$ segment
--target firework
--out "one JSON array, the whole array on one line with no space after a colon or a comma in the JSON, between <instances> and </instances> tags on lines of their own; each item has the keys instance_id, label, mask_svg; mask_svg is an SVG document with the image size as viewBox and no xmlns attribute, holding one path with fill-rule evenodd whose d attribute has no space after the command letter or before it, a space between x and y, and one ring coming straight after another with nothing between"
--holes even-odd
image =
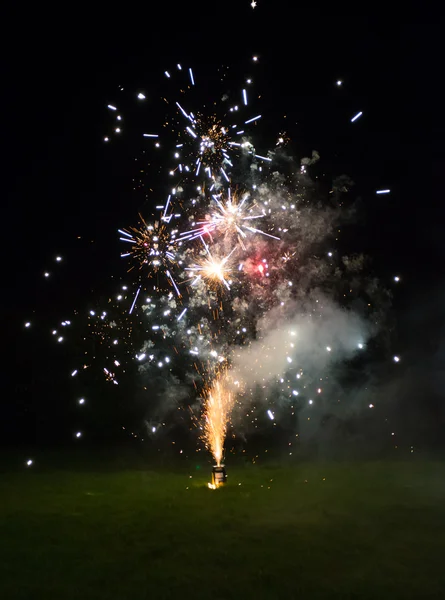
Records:
<instances>
[{"instance_id":1,"label":"firework","mask_svg":"<svg viewBox=\"0 0 445 600\"><path fill-rule=\"evenodd\" d=\"M170 271L169 266L175 264L175 249L171 234L166 223L161 221L155 221L154 224L147 224L140 214L142 224L139 228L131 227L129 231L125 230L118 230L121 235L120 240L131 245L130 251L121 254L121 258L130 256L144 272L148 279L151 277L162 272L165 276L169 284L173 286L178 296L180 296L180 292ZM137 298L137 295L130 311L130 313L133 309ZM134 264L129 269L130 272L134 267ZM141 291L139 287L137 294Z\"/></svg>"},{"instance_id":2,"label":"firework","mask_svg":"<svg viewBox=\"0 0 445 600\"><path fill-rule=\"evenodd\" d=\"M213 195L213 200L216 205L216 210L211 213L208 221L199 223L206 228L208 233L215 231L225 236L237 236L241 244L246 235L246 231L256 231L248 224L253 220L264 218L265 211L255 211L256 207L255 201L249 202L249 194L245 192L240 199L236 193L232 195L229 188L226 200L220 196Z\"/></svg>"},{"instance_id":3,"label":"firework","mask_svg":"<svg viewBox=\"0 0 445 600\"><path fill-rule=\"evenodd\" d=\"M192 104L188 91L203 89L199 72L178 64L164 73L170 90L164 99L170 111L162 127L152 125L137 136L144 138L144 151L161 152L170 188L166 202L153 203L154 216L140 219L140 225L119 230L120 239L127 249L120 256L130 259L129 281L111 294L105 305L89 311L86 320L93 346L82 368L89 368L95 355L95 341L104 349L99 371L108 383L117 386L126 372L146 378L160 400L183 393L180 400L188 409L196 397L204 396L203 417L204 442L220 467L226 434L237 392L235 380L243 380L243 397L250 399L261 393L263 406L252 405L245 413L254 428L260 416L277 423L284 406L292 415L303 406L310 406L323 381L324 399L329 361L349 358L366 346L367 328L343 323L341 310L333 314L342 327L322 326L329 317L330 304L318 290L332 288L344 301L344 308L355 302L372 307L370 296L377 288L369 285L366 292L358 291L359 260L341 258L332 245L339 235L340 213L318 199L312 203L309 174L314 159L303 159L290 175L279 173L280 162L290 138L278 128L274 150L255 149L256 140L248 135L263 118L249 74L236 91L235 101L221 94L224 104L220 106L202 91L201 102ZM121 117L117 102L108 105L112 125L105 140L115 139L129 119ZM54 339L60 343L68 341L70 330L63 336L54 328ZM147 96L136 89L131 97L141 104ZM83 365L72 365L72 377L80 373ZM53 279L56 270L49 269L44 276ZM172 91L175 77L179 80L178 90ZM374 193L387 194L391 190L384 188ZM353 123L362 115L361 111L351 119Z\"/></svg>"},{"instance_id":4,"label":"firework","mask_svg":"<svg viewBox=\"0 0 445 600\"><path fill-rule=\"evenodd\" d=\"M230 380L225 373L218 375L215 379L205 391L204 410L204 431L203 438L206 445L214 458L217 466L220 467L223 456L224 441L226 434L230 416L235 400L235 396L231 388Z\"/></svg>"},{"instance_id":5,"label":"firework","mask_svg":"<svg viewBox=\"0 0 445 600\"><path fill-rule=\"evenodd\" d=\"M218 288L223 285L230 291L230 285L227 279L232 269L231 269L229 261L231 256L236 249L235 247L230 254L221 259L213 256L208 247L203 240L206 253L205 257L191 267L186 268L187 271L196 276L194 282L201 278L202 278L209 287Z\"/></svg>"},{"instance_id":6,"label":"firework","mask_svg":"<svg viewBox=\"0 0 445 600\"><path fill-rule=\"evenodd\" d=\"M188 241L205 236L219 235L225 238L229 242L236 238L243 250L246 250L245 239L249 234L258 233L264 236L279 240L280 238L255 227L253 227L253 223L260 219L264 219L267 215L265 207L259 208L255 200L250 200L250 193L239 194L236 192L232 193L229 187L226 198L221 194L213 194L211 198L211 212L207 215L205 220L196 222L197 228L180 234L179 239L182 241Z\"/></svg>"},{"instance_id":7,"label":"firework","mask_svg":"<svg viewBox=\"0 0 445 600\"><path fill-rule=\"evenodd\" d=\"M199 144L199 155L204 166L211 166L216 170L220 164L225 162L230 163L227 153L229 149L230 138L228 129L222 125L221 120L217 119L216 115L211 115L207 118L203 115L199 115L195 120L195 126L198 132Z\"/></svg>"}]
</instances>

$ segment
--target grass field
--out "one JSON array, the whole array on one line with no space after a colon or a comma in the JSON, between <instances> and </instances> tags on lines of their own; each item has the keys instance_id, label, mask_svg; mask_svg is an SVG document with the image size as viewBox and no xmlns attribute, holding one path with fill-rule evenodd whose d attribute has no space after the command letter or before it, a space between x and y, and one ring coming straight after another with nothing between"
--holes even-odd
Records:
<instances>
[{"instance_id":1,"label":"grass field","mask_svg":"<svg viewBox=\"0 0 445 600\"><path fill-rule=\"evenodd\" d=\"M432 462L412 463L300 464L280 466L228 467L229 482L225 488L213 492L205 487L210 473L192 469L106 472L40 472L32 469L0 476L0 599L5 600L25 599L66 600L201 598L229 599L234 598L272 599L353 598L445 598L445 464Z\"/></svg>"}]
</instances>

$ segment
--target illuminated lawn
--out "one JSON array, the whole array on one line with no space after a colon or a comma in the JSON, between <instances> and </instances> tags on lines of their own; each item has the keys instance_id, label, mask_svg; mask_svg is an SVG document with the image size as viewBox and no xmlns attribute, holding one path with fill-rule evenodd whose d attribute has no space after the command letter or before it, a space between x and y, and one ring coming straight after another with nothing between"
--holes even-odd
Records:
<instances>
[{"instance_id":1,"label":"illuminated lawn","mask_svg":"<svg viewBox=\"0 0 445 600\"><path fill-rule=\"evenodd\" d=\"M387 598L441 598L445 591L445 463L417 463L309 464L273 468L256 466L228 468L229 483L226 488L211 492L205 486L210 477L207 469L182 471L40 472L30 469L17 474L2 474L0 482L0 597L4 600L22 599L69 600L196 598L240 599Z\"/></svg>"}]
</instances>

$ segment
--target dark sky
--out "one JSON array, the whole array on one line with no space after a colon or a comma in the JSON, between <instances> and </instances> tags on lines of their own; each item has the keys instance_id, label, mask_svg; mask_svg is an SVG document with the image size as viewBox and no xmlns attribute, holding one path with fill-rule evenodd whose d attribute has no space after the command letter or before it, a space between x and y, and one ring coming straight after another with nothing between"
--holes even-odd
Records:
<instances>
[{"instance_id":1,"label":"dark sky","mask_svg":"<svg viewBox=\"0 0 445 600\"><path fill-rule=\"evenodd\" d=\"M356 183L356 193L362 197L366 219L357 229L357 240L373 258L373 269L387 282L396 272L404 278L393 303L401 324L400 343L411 348L434 332L437 337L443 325L445 237L443 227L445 182L443 100L441 76L441 15L419 11L390 15L373 5L369 14L350 13L336 3L334 13L323 13L315 7L296 10L291 2L260 0L254 11L247 0L218 3L157 4L155 9L106 8L99 16L73 7L69 16L34 8L34 13L9 15L2 57L2 144L4 228L2 316L9 377L14 388L30 378L25 374L46 350L43 339L30 346L22 331L23 322L34 315L62 314L65 309L81 306L83 299L104 284L112 273L122 273L116 228L134 222L141 203L131 195L132 167L129 156L105 148L102 139L107 123L106 106L120 83L135 89L154 89L168 65L180 61L202 71L223 64L236 65L258 52L264 67L262 83L267 85L266 111L273 126L285 109L291 122L299 123L290 132L297 155L316 149L332 171L347 172ZM49 283L41 275L57 252L65 258L60 274ZM353 130L347 121L359 109L365 114ZM7 404L5 423L14 414L14 393ZM375 197L374 189L391 187L391 196ZM345 81L340 98L334 82L339 78Z\"/></svg>"}]
</instances>

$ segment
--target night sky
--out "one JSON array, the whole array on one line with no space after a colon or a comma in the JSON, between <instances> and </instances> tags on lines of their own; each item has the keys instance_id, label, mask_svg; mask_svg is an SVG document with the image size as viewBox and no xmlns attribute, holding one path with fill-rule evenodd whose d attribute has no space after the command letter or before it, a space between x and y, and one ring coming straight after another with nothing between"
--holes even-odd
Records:
<instances>
[{"instance_id":1,"label":"night sky","mask_svg":"<svg viewBox=\"0 0 445 600\"><path fill-rule=\"evenodd\" d=\"M253 11L247 0L221 3L187 3L177 8L170 4L142 13L110 14L111 7L99 18L83 13L63 17L57 14L11 15L9 26L12 34L2 57L3 173L3 291L2 295L3 365L1 435L6 443L36 442L35 426L45 423L37 440L73 418L68 388L64 391L67 356L46 333L29 336L23 329L24 321L51 323L76 308L83 311L95 294L107 293L111 278L125 274L116 229L136 222L139 209L149 212L149 204L133 188L134 167L131 148L105 146L102 139L108 123L107 104L115 97L118 84L155 94L164 69L180 60L202 73L224 64L235 67L254 53L260 56L268 126L262 131L266 139L283 129L283 113L295 156L302 157L317 149L324 171L338 175L346 173L355 181L354 196L360 199L361 212L350 245L372 257L371 269L391 288L394 275L401 275L402 281L394 291L394 351L403 356L403 379L415 382L415 389L407 399L410 418L445 424L444 319L445 297L443 267L445 256L444 211L445 171L440 59L441 26L439 15L407 12L393 17L380 10L367 15L350 14L336 5L336 13L324 14L314 9L295 10L289 2L261 0ZM353 129L348 121L359 109L365 114ZM375 196L375 189L391 188L390 196ZM42 277L46 268L53 273L50 282ZM57 253L65 258L60 266L53 262ZM341 91L334 84L338 78L345 82Z\"/></svg>"}]
</instances>

